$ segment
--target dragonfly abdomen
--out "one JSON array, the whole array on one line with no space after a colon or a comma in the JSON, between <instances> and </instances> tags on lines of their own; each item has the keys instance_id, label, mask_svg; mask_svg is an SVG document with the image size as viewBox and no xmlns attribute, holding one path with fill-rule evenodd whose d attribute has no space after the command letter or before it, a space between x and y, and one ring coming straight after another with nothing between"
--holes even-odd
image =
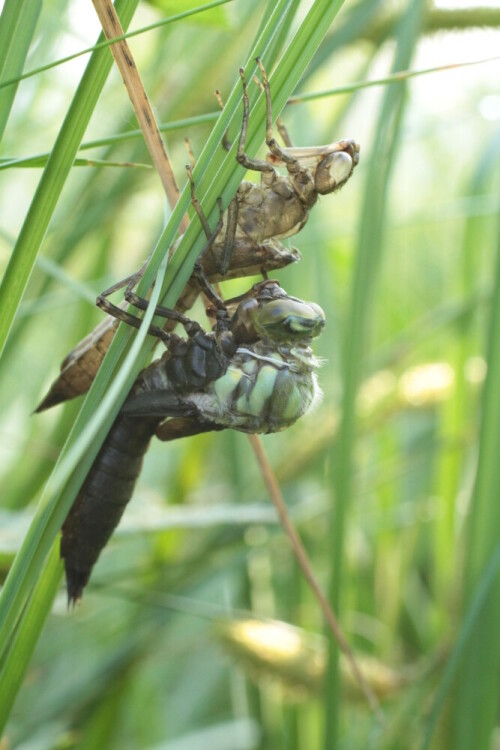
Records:
<instances>
[{"instance_id":1,"label":"dragonfly abdomen","mask_svg":"<svg viewBox=\"0 0 500 750\"><path fill-rule=\"evenodd\" d=\"M69 602L78 601L88 581L93 567L119 521L133 493L136 481L141 471L144 455L162 418L148 417L137 419L120 413L113 424L98 454L62 528L61 555L65 562L68 596ZM186 340L172 336L172 345L160 360L146 368L138 379L134 388L135 393L155 393L159 390L172 396L188 388L196 388L220 376L227 368L228 360L212 335L199 331L195 328L194 338Z\"/></svg>"},{"instance_id":2,"label":"dragonfly abdomen","mask_svg":"<svg viewBox=\"0 0 500 750\"><path fill-rule=\"evenodd\" d=\"M94 565L120 519L131 497L143 463L143 459L159 421L155 419L138 420L119 415L113 424L62 527L61 556L64 560L67 582L68 600L71 604L80 600Z\"/></svg>"}]
</instances>

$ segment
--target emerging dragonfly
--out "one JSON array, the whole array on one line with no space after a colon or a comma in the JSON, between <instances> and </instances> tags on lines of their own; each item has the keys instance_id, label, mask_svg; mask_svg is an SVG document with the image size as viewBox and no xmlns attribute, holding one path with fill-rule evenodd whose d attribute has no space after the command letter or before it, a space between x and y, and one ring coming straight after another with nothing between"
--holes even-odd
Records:
<instances>
[{"instance_id":1,"label":"emerging dragonfly","mask_svg":"<svg viewBox=\"0 0 500 750\"><path fill-rule=\"evenodd\" d=\"M246 432L272 432L287 428L308 410L319 393L314 372L317 364L310 348L311 339L320 333L325 321L321 307L287 295L276 281L264 280L242 297L224 304L209 284L225 275L229 278L277 269L301 256L285 248L277 240L299 232L319 195L333 192L346 183L358 161L359 147L350 139L318 148L294 149L285 135L286 148L280 148L272 136L271 96L266 74L259 60L266 100L266 141L269 151L266 162L250 158L244 153L250 104L242 71L244 114L237 156L239 164L262 173L260 186L243 181L225 215L220 205L220 221L213 233L197 201L191 176L192 202L207 236L207 245L175 310L159 307L155 311L166 319L165 327L149 330L168 345L166 354L140 374L95 460L63 526L61 553L65 563L69 602L79 601L97 558L115 528L131 495L152 435L164 441L208 431L230 428ZM101 326L71 353L63 364L62 373L38 408L37 412L87 391L116 329L116 320ZM202 290L213 304L217 321L213 333L207 333L184 314ZM108 294L124 285L120 283L98 297L98 304L116 317L137 326L140 319L109 303ZM141 310L149 303L132 292L138 273L131 278L124 297ZM185 340L170 332L180 322L189 337ZM276 170L277 165L286 169L286 177Z\"/></svg>"},{"instance_id":2,"label":"emerging dragonfly","mask_svg":"<svg viewBox=\"0 0 500 750\"><path fill-rule=\"evenodd\" d=\"M245 152L249 113L249 102L245 78L241 70L244 108L242 126L236 158L242 166L261 173L261 184L243 181L224 216L222 229L203 259L203 269L210 281L256 274L262 269L271 272L301 258L297 250L284 247L278 240L294 235L303 227L318 196L335 192L347 182L359 160L359 145L349 138L322 147L294 148L284 128L279 129L288 147L282 149L273 137L272 126L271 92L265 70L258 59L266 98L266 143L269 150L266 161L251 159ZM66 400L85 393L89 388L116 330L117 322L108 317L63 360L60 374L36 410L41 411ZM191 307L200 290L197 280L192 278L182 294L176 309L185 312ZM112 313L105 293L99 297L98 304L106 310ZM279 174L278 167L286 169L286 175Z\"/></svg>"},{"instance_id":3,"label":"emerging dragonfly","mask_svg":"<svg viewBox=\"0 0 500 750\"><path fill-rule=\"evenodd\" d=\"M69 603L79 601L98 557L119 521L132 493L151 439L155 435L164 441L204 432L229 428L252 433L268 433L285 429L308 411L320 393L314 371L318 364L310 348L311 339L321 332L326 320L320 306L287 295L277 281L266 280L253 286L247 294L225 303L211 290L207 290L215 304L216 324L213 333L206 333L200 325L177 311L158 307L155 313L183 325L188 339L160 330L162 339L168 343L167 352L141 373L98 454L63 526L60 556L64 558ZM147 301L130 294L128 299L143 309Z\"/></svg>"}]
</instances>

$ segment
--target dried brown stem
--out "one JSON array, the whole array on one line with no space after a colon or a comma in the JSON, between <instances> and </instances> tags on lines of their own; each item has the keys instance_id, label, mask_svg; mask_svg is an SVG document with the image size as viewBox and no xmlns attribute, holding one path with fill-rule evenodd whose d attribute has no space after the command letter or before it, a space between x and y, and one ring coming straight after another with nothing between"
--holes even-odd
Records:
<instances>
[{"instance_id":1,"label":"dried brown stem","mask_svg":"<svg viewBox=\"0 0 500 750\"><path fill-rule=\"evenodd\" d=\"M278 483L275 477L264 450L261 441L257 435L248 435L249 440L256 457L270 496L278 514L282 526L289 540L296 558L301 570L320 606L327 624L349 663L356 680L370 707L373 711L382 725L386 722L380 707L377 697L363 675L352 650L342 630L338 621L318 583L308 556L303 544L290 518Z\"/></svg>"},{"instance_id":2,"label":"dried brown stem","mask_svg":"<svg viewBox=\"0 0 500 750\"><path fill-rule=\"evenodd\" d=\"M112 44L110 48L125 85L140 127L143 133L146 144L160 177L171 209L175 207L179 194L174 175L164 142L159 129L128 43L124 38ZM107 40L123 35L123 30L111 0L92 0ZM188 221L186 216L181 223L181 231L186 231Z\"/></svg>"}]
</instances>

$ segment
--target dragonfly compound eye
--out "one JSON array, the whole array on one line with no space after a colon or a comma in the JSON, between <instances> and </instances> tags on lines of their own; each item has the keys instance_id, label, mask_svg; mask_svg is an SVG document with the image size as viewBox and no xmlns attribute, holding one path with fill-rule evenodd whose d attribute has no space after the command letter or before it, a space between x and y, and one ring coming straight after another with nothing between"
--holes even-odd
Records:
<instances>
[{"instance_id":1,"label":"dragonfly compound eye","mask_svg":"<svg viewBox=\"0 0 500 750\"><path fill-rule=\"evenodd\" d=\"M314 337L320 334L325 324L325 315L319 305L289 298L284 298L270 301L255 311L254 322L255 329L261 336L284 342Z\"/></svg>"},{"instance_id":2,"label":"dragonfly compound eye","mask_svg":"<svg viewBox=\"0 0 500 750\"><path fill-rule=\"evenodd\" d=\"M343 151L339 151L331 154L324 158L317 168L315 179L315 184L317 192L324 195L332 192L341 186L351 175L354 165L351 155Z\"/></svg>"}]
</instances>

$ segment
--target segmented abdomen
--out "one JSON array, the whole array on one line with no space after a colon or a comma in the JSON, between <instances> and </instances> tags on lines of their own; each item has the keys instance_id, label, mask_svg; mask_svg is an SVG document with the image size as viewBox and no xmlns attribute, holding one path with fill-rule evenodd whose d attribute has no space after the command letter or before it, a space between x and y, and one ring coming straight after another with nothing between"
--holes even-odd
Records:
<instances>
[{"instance_id":1,"label":"segmented abdomen","mask_svg":"<svg viewBox=\"0 0 500 750\"><path fill-rule=\"evenodd\" d=\"M144 455L158 423L158 419L134 419L119 415L113 424L62 527L61 556L64 560L69 604L80 600L94 565L118 523L131 496L142 466Z\"/></svg>"},{"instance_id":2,"label":"segmented abdomen","mask_svg":"<svg viewBox=\"0 0 500 750\"><path fill-rule=\"evenodd\" d=\"M65 564L68 598L70 603L80 600L94 565L117 525L131 497L150 441L163 417L136 418L119 414L112 426L62 527L61 554ZM160 360L142 371L134 387L135 391L163 389L171 395L190 388L196 388L219 377L226 371L228 359L221 350L212 334L206 334L197 324L192 323L192 338L187 340L174 338L169 349Z\"/></svg>"}]
</instances>

